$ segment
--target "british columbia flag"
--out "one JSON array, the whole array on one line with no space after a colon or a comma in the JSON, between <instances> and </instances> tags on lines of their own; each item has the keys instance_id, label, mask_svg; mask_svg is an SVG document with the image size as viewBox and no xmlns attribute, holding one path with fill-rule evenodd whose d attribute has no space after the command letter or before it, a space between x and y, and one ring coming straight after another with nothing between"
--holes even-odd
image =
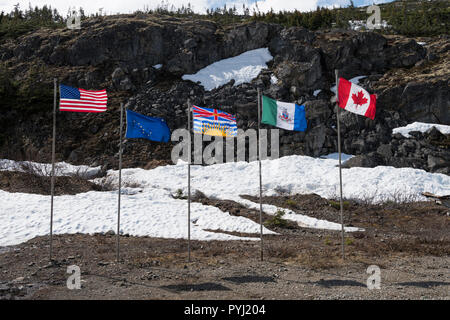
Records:
<instances>
[{"instance_id":1,"label":"british columbia flag","mask_svg":"<svg viewBox=\"0 0 450 320\"><path fill-rule=\"evenodd\" d=\"M194 129L194 133L200 133L206 135L216 136L231 137L237 137L237 131L236 118L232 115L217 109L204 108L196 106L193 106L192 110L193 114Z\"/></svg>"}]
</instances>

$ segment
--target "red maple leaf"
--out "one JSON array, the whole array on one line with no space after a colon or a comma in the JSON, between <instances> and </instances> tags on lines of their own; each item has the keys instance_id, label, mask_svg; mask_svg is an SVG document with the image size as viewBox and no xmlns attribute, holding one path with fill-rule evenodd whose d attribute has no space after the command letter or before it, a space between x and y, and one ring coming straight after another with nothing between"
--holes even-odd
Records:
<instances>
[{"instance_id":1,"label":"red maple leaf","mask_svg":"<svg viewBox=\"0 0 450 320\"><path fill-rule=\"evenodd\" d=\"M361 106L367 103L369 99L365 98L363 91L359 91L357 95L356 94L352 94L352 98L355 105L360 106Z\"/></svg>"}]
</instances>

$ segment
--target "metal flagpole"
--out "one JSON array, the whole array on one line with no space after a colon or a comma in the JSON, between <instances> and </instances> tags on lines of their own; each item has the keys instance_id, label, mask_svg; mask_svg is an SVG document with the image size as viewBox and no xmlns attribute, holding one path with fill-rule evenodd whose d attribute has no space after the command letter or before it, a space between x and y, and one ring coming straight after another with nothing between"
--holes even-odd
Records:
<instances>
[{"instance_id":1,"label":"metal flagpole","mask_svg":"<svg viewBox=\"0 0 450 320\"><path fill-rule=\"evenodd\" d=\"M188 131L189 135L188 144L188 262L191 262L191 256L190 237L190 210L191 198L190 177L191 155L191 106L190 99L188 99Z\"/></svg>"},{"instance_id":2,"label":"metal flagpole","mask_svg":"<svg viewBox=\"0 0 450 320\"><path fill-rule=\"evenodd\" d=\"M55 176L55 148L56 142L55 144L56 136L56 116L57 94L57 80L58 79L54 78L54 97L53 120L53 127L52 150L52 160L51 183L51 204L50 227L50 251L49 255L50 259L50 263L52 261L53 247L52 241L53 229L53 220L54 198L54 188L55 182L54 184Z\"/></svg>"},{"instance_id":3,"label":"metal flagpole","mask_svg":"<svg viewBox=\"0 0 450 320\"><path fill-rule=\"evenodd\" d=\"M120 220L121 198L121 181L122 159L122 143L123 139L122 135L123 125L123 103L121 103L120 110L120 137L119 158L119 179L118 200L118 213L117 224L116 245L117 249L116 252L117 262L119 262L119 260L120 254L119 256L120 249L119 245L120 237Z\"/></svg>"},{"instance_id":4,"label":"metal flagpole","mask_svg":"<svg viewBox=\"0 0 450 320\"><path fill-rule=\"evenodd\" d=\"M338 70L335 70L336 84L336 96L337 120L338 142L339 165L340 192L340 213L341 227L342 249L342 256L343 260L345 260L344 237L344 233L343 210L343 203L342 178L341 155L341 149L340 126L340 109L338 100L339 86Z\"/></svg>"},{"instance_id":5,"label":"metal flagpole","mask_svg":"<svg viewBox=\"0 0 450 320\"><path fill-rule=\"evenodd\" d=\"M263 261L263 233L262 214L262 188L261 157L261 147L260 138L261 134L260 130L261 114L261 91L259 87L258 89L258 150L259 170L259 174L260 200L260 228L261 250L261 261Z\"/></svg>"}]
</instances>

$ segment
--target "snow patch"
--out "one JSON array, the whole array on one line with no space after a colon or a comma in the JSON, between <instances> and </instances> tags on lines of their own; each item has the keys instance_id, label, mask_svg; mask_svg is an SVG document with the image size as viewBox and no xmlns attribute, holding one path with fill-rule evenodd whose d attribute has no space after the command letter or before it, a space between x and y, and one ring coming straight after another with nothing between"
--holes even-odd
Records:
<instances>
[{"instance_id":1,"label":"snow patch","mask_svg":"<svg viewBox=\"0 0 450 320\"><path fill-rule=\"evenodd\" d=\"M183 80L189 80L196 83L199 82L208 92L227 83L233 79L235 80L234 86L244 83L248 83L258 76L261 71L267 67L267 62L274 59L267 48L261 48L245 52L238 56L222 60L214 63L202 69L195 74L181 76Z\"/></svg>"},{"instance_id":2,"label":"snow patch","mask_svg":"<svg viewBox=\"0 0 450 320\"><path fill-rule=\"evenodd\" d=\"M450 134L450 126L448 125L436 124L429 123L415 122L403 127L394 128L392 132L393 134L398 133L402 134L403 136L407 138L411 137L412 136L408 133L414 131L419 131L423 133L434 127L442 133L445 134Z\"/></svg>"},{"instance_id":3,"label":"snow patch","mask_svg":"<svg viewBox=\"0 0 450 320\"><path fill-rule=\"evenodd\" d=\"M275 75L272 74L270 80L271 80L271 84L277 84L279 80L278 79Z\"/></svg>"}]
</instances>

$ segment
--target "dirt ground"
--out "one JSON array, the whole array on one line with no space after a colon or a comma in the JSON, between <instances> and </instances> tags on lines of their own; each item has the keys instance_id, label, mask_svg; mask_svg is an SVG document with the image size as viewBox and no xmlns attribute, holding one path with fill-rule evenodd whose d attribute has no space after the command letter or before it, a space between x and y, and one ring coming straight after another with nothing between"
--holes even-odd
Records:
<instances>
[{"instance_id":1,"label":"dirt ground","mask_svg":"<svg viewBox=\"0 0 450 320\"><path fill-rule=\"evenodd\" d=\"M17 246L0 248L0 299L150 299L154 300L219 299L254 299L259 300L284 299L450 299L450 219L447 207L430 202L372 205L349 202L345 204L345 224L365 228L364 232L349 233L345 234L345 261L341 260L341 233L300 227L292 223L279 227L272 227L279 235L263 236L264 261L261 261L261 241L191 241L191 262L187 261L187 241L123 235L120 239L121 249L120 263L116 262L116 237L113 232L90 235L78 234L53 236L54 263L49 263L49 236L38 237ZM339 213L336 204L316 195L265 197L262 202L273 204L315 217L339 222ZM216 206L235 215L241 215L259 221L259 213L229 201L213 200L198 196L196 201ZM81 273L81 290L67 289L67 268L72 265L79 265ZM369 264L380 267L380 289L369 290L367 286ZM272 216L264 216L264 222L270 220Z\"/></svg>"}]
</instances>

